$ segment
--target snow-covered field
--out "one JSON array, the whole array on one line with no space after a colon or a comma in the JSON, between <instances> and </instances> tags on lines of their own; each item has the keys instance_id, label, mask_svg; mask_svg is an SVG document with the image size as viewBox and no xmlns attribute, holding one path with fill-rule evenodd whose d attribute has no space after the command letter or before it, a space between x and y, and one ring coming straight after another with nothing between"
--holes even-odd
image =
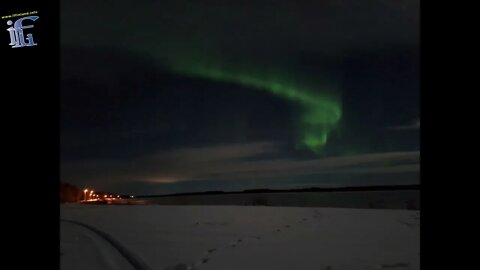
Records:
<instances>
[{"instance_id":1,"label":"snow-covered field","mask_svg":"<svg viewBox=\"0 0 480 270\"><path fill-rule=\"evenodd\" d=\"M128 269L176 269L240 270L271 269L279 270L296 269L340 270L385 269L420 269L419 220L419 211L323 208L241 206L221 206L113 205L81 205L74 204L61 206L61 270L87 269L91 270Z\"/></svg>"}]
</instances>

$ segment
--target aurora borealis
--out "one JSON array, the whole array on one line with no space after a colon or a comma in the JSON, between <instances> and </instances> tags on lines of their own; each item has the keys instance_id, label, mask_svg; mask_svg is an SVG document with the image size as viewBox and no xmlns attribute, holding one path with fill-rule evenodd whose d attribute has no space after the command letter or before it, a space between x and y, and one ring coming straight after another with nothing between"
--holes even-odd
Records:
<instances>
[{"instance_id":1,"label":"aurora borealis","mask_svg":"<svg viewBox=\"0 0 480 270\"><path fill-rule=\"evenodd\" d=\"M109 0L91 9L88 1L61 0L62 102L61 121L62 177L64 181L79 185L93 185L114 191L131 190L149 194L169 192L326 185L348 185L418 183L419 118L419 3L413 0L389 2L380 0L295 2L286 0L218 1L174 0L169 1L125 0Z\"/></svg>"},{"instance_id":2,"label":"aurora borealis","mask_svg":"<svg viewBox=\"0 0 480 270\"><path fill-rule=\"evenodd\" d=\"M262 78L261 76L239 72L231 72L224 68L222 69L213 67L197 65L179 65L174 60L171 68L173 71L183 75L200 77L216 81L230 82L265 91L279 97L284 98L297 104L302 107L301 124L301 141L304 145L314 152L319 151L322 146L326 144L329 132L341 120L341 105L340 101L324 93L312 91L290 82L282 81L282 78L273 76L266 76Z\"/></svg>"}]
</instances>

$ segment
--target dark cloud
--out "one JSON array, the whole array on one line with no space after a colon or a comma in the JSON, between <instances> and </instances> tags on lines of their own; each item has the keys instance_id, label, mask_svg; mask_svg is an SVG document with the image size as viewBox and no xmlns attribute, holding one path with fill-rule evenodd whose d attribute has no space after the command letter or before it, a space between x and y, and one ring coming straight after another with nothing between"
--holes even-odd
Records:
<instances>
[{"instance_id":1,"label":"dark cloud","mask_svg":"<svg viewBox=\"0 0 480 270\"><path fill-rule=\"evenodd\" d=\"M368 175L377 174L387 177L392 174L419 173L419 152L395 152L315 159L294 159L290 157L262 158L263 154L276 153L281 154L281 145L273 142L259 142L257 143L219 145L210 147L184 148L149 155L129 160L110 159L67 162L62 165L62 175L64 179L69 179L73 182L81 182L87 179L95 179L96 186L108 185L113 188L118 188L132 182L144 183L153 188L149 193L161 191L164 184L198 181L193 185L199 185L204 182L219 181L224 181L220 187L236 182L256 181L275 178L283 185L286 178L293 182L299 178L308 177L310 181L322 183L322 176L364 174ZM279 184L271 181L272 188ZM337 180L337 185L346 184ZM412 181L416 180L411 178L403 180Z\"/></svg>"},{"instance_id":2,"label":"dark cloud","mask_svg":"<svg viewBox=\"0 0 480 270\"><path fill-rule=\"evenodd\" d=\"M395 126L390 127L390 129L397 130L416 130L420 129L420 119L418 119L410 123L405 125L401 125Z\"/></svg>"},{"instance_id":3,"label":"dark cloud","mask_svg":"<svg viewBox=\"0 0 480 270\"><path fill-rule=\"evenodd\" d=\"M197 50L205 50L216 49L222 56L243 55L257 51L268 57L276 58L281 55L291 55L293 51L310 51L330 54L362 48L382 47L393 44L417 44L419 39L419 0L390 1L376 0L357 1L353 0L306 1L272 0L226 1L200 1L180 0L160 1L106 1L92 9L88 1L62 0L62 43L69 45L80 45L90 47L106 46L111 47L130 47L151 52L157 48L164 49L181 46L185 48L195 46ZM85 16L85 10L89 11L89 16Z\"/></svg>"}]
</instances>

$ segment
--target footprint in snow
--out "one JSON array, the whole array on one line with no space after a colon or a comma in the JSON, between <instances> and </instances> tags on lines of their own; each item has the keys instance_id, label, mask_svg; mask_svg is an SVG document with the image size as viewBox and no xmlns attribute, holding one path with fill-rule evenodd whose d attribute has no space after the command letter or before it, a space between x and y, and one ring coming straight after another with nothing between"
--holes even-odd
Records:
<instances>
[{"instance_id":1,"label":"footprint in snow","mask_svg":"<svg viewBox=\"0 0 480 270\"><path fill-rule=\"evenodd\" d=\"M190 270L193 268L191 267L190 267L185 264L177 264L177 265L165 268L165 270Z\"/></svg>"},{"instance_id":2,"label":"footprint in snow","mask_svg":"<svg viewBox=\"0 0 480 270\"><path fill-rule=\"evenodd\" d=\"M391 264L382 264L380 267L380 268L385 269L396 268L400 268L409 267L409 264L407 263L395 263Z\"/></svg>"}]
</instances>

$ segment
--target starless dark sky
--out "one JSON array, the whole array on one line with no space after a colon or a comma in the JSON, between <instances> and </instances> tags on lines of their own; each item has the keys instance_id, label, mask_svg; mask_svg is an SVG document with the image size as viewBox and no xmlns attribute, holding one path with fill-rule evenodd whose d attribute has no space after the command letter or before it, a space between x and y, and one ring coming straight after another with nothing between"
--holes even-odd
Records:
<instances>
[{"instance_id":1,"label":"starless dark sky","mask_svg":"<svg viewBox=\"0 0 480 270\"><path fill-rule=\"evenodd\" d=\"M408 0L390 1L377 0L273 1L191 1L179 0L159 1L135 0L102 1L94 5L89 1L61 0L61 180L75 185L120 193L151 194L213 190L239 190L253 188L293 188L297 187L419 183L419 1Z\"/></svg>"}]
</instances>

